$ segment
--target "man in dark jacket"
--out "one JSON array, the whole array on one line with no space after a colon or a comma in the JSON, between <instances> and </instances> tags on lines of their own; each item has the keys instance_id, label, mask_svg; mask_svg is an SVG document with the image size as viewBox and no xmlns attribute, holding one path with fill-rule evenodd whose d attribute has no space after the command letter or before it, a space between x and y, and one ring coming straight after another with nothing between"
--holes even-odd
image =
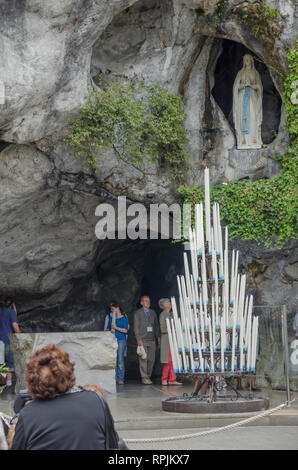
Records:
<instances>
[{"instance_id":1,"label":"man in dark jacket","mask_svg":"<svg viewBox=\"0 0 298 470\"><path fill-rule=\"evenodd\" d=\"M152 384L150 378L154 367L156 347L156 339L160 348L160 329L158 320L155 311L150 308L151 303L149 296L142 296L140 302L142 307L134 312L134 331L137 341L138 346L143 346L146 353L146 358L144 359L139 354L139 365L142 383L146 385Z\"/></svg>"}]
</instances>

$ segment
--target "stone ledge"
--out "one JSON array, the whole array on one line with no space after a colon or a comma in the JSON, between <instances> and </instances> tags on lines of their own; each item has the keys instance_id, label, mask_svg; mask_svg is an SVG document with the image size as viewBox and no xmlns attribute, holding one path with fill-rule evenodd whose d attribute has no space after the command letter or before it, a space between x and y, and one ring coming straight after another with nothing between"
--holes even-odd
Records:
<instances>
[{"instance_id":1,"label":"stone ledge","mask_svg":"<svg viewBox=\"0 0 298 470\"><path fill-rule=\"evenodd\" d=\"M115 374L117 347L117 342L113 335L108 332L95 332L75 332L35 333L23 333L10 335L11 346L13 350L16 376L16 393L23 389L27 388L25 377L27 363L31 354L37 350L47 345L52 343L68 352L71 361L75 363L75 376L77 385L84 385L88 383L92 383L100 386L106 391L110 393L116 393Z\"/></svg>"}]
</instances>

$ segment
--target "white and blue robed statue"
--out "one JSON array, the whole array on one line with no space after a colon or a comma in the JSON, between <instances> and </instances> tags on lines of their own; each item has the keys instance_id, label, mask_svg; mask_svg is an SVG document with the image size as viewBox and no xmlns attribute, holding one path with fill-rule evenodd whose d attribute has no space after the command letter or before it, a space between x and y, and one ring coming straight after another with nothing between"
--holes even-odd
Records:
<instances>
[{"instance_id":1,"label":"white and blue robed statue","mask_svg":"<svg viewBox=\"0 0 298 470\"><path fill-rule=\"evenodd\" d=\"M261 128L262 120L262 99L263 89L260 76L254 65L254 59L249 53L243 56L243 67L238 73L235 80L233 88L233 117L237 140L237 149L255 149L262 148Z\"/></svg>"}]
</instances>

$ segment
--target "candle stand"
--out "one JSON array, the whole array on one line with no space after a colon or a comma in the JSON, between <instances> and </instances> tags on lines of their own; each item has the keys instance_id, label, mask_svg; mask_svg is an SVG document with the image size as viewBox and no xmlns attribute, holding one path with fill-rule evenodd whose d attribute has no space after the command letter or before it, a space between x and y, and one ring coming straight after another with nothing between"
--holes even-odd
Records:
<instances>
[{"instance_id":1,"label":"candle stand","mask_svg":"<svg viewBox=\"0 0 298 470\"><path fill-rule=\"evenodd\" d=\"M194 391L190 394L183 393L181 397L170 397L162 401L162 410L170 412L211 414L220 413L244 413L261 411L269 408L269 400L265 397L256 396L250 389L245 397L232 382L234 378L250 378L256 375L252 372L241 372L236 370L234 373L217 371L213 373L209 372L200 373L202 372L177 374L178 380L184 378L195 380ZM208 386L208 393L201 396L200 391L206 383ZM210 362L210 353L202 353L205 361ZM227 369L232 355L230 351L227 355ZM220 354L215 352L216 360L220 361ZM235 355L239 358L240 354L238 350ZM233 393L228 393L229 388Z\"/></svg>"},{"instance_id":2,"label":"candle stand","mask_svg":"<svg viewBox=\"0 0 298 470\"><path fill-rule=\"evenodd\" d=\"M195 221L194 228L189 228L189 247L184 253L184 274L177 277L179 300L177 304L175 298L171 298L173 316L166 319L167 329L175 376L181 377L195 378L194 392L189 396L173 397L163 400L162 406L165 411L188 412L232 412L255 411L268 408L269 403L266 398L256 397L251 393L245 398L232 385L232 378L255 375L258 328L258 318L253 313L253 295L245 295L246 275L238 273L239 252L234 249L230 260L228 254L228 227L224 228L225 236L223 237L220 219L219 205L214 202L211 218L209 180L209 171L206 167L204 176L205 184L205 211L202 202L195 206ZM233 389L235 395L219 394L222 380L229 387ZM199 393L205 383L208 383L208 395L203 395Z\"/></svg>"}]
</instances>

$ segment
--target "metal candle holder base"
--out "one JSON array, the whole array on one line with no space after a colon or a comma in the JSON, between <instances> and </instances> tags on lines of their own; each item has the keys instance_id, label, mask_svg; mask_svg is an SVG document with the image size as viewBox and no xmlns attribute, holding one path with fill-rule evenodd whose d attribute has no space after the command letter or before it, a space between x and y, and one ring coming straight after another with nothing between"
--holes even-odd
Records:
<instances>
[{"instance_id":1,"label":"metal candle holder base","mask_svg":"<svg viewBox=\"0 0 298 470\"><path fill-rule=\"evenodd\" d=\"M252 372L244 374L239 372L233 373L229 372L225 373L214 372L216 373L196 373L180 374L180 376L187 377L197 377L195 385L194 391L191 395L184 394L180 397L170 397L162 401L162 410L170 412L207 414L242 413L255 412L265 410L269 408L269 402L268 398L262 397L257 397L250 391L247 396L243 396L231 383L233 377L253 376ZM223 390L223 384L215 380L218 377L224 378L226 386L234 391L234 394L217 394ZM205 383L208 382L209 389L209 393L205 395L198 394ZM206 377L201 382L199 376Z\"/></svg>"}]
</instances>

